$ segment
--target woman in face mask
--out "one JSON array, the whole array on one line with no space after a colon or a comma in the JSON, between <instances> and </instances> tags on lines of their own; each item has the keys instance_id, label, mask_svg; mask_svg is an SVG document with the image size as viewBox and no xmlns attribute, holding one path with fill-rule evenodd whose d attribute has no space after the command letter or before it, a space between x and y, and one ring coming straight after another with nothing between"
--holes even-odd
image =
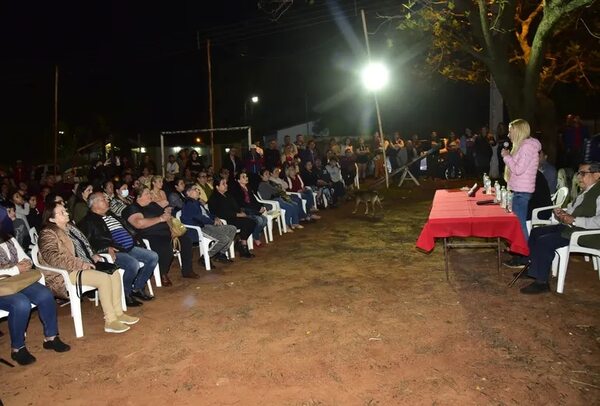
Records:
<instances>
[{"instance_id":1,"label":"woman in face mask","mask_svg":"<svg viewBox=\"0 0 600 406\"><path fill-rule=\"evenodd\" d=\"M122 212L132 201L129 195L129 190L127 184L122 182L117 182L107 181L104 186L104 192L106 196L109 203L109 207L112 212L117 216L121 216ZM112 190L112 195L108 192Z\"/></svg>"}]
</instances>

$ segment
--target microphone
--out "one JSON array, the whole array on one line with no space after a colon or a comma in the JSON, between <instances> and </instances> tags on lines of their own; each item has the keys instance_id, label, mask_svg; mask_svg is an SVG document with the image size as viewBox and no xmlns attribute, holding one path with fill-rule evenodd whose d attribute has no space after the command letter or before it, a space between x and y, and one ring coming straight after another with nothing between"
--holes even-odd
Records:
<instances>
[{"instance_id":1,"label":"microphone","mask_svg":"<svg viewBox=\"0 0 600 406\"><path fill-rule=\"evenodd\" d=\"M507 141L506 140L503 144L503 148L506 149L508 149L510 145L511 144Z\"/></svg>"}]
</instances>

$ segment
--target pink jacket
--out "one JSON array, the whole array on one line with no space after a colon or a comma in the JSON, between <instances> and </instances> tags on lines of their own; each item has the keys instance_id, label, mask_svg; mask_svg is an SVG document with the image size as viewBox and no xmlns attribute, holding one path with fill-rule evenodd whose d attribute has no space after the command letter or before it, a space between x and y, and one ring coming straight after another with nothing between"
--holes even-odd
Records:
<instances>
[{"instance_id":1,"label":"pink jacket","mask_svg":"<svg viewBox=\"0 0 600 406\"><path fill-rule=\"evenodd\" d=\"M533 193L535 189L535 182L539 161L539 152L541 149L541 144L537 139L529 137L523 141L518 151L513 155L507 155L502 158L510 171L510 176L508 180L508 188L514 192L526 192Z\"/></svg>"}]
</instances>

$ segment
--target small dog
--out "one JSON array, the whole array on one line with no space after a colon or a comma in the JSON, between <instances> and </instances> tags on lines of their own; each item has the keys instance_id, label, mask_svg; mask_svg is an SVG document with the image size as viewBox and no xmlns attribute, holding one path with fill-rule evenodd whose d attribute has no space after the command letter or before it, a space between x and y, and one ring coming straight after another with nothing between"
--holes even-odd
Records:
<instances>
[{"instance_id":1,"label":"small dog","mask_svg":"<svg viewBox=\"0 0 600 406\"><path fill-rule=\"evenodd\" d=\"M359 204L364 201L365 205L365 215L369 213L369 202L372 206L372 215L375 215L375 204L377 203L382 211L382 203L383 198L379 196L377 191L373 190L364 190L356 189L352 188L350 192L354 196L356 204L354 209L353 214L357 212Z\"/></svg>"}]
</instances>

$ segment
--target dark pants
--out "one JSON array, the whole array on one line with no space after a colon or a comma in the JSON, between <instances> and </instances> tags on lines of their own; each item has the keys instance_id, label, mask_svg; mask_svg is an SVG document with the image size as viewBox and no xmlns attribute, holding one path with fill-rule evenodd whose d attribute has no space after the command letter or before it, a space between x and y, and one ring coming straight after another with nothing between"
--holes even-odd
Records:
<instances>
[{"instance_id":1,"label":"dark pants","mask_svg":"<svg viewBox=\"0 0 600 406\"><path fill-rule=\"evenodd\" d=\"M150 241L151 250L158 254L158 261L160 272L161 274L166 275L169 271L174 256L172 243L170 236L161 236L154 235L150 236L142 236ZM179 237L181 248L180 252L182 260L182 275L189 275L192 271L192 241L187 232L185 234Z\"/></svg>"},{"instance_id":2,"label":"dark pants","mask_svg":"<svg viewBox=\"0 0 600 406\"><path fill-rule=\"evenodd\" d=\"M134 247L128 252L120 252L116 253L116 259L115 263L124 270L123 281L123 287L126 296L130 295L132 288L138 290L143 290L148 280L153 273L159 258L156 252L138 247ZM140 268L140 262L144 264Z\"/></svg>"},{"instance_id":3,"label":"dark pants","mask_svg":"<svg viewBox=\"0 0 600 406\"><path fill-rule=\"evenodd\" d=\"M9 312L8 323L11 341L11 347L14 349L19 349L25 346L25 335L31 311L31 303L37 305L39 317L43 325L45 337L51 337L58 334L56 310L56 305L51 291L43 285L36 282L15 294L0 297L0 310L4 310Z\"/></svg>"},{"instance_id":4,"label":"dark pants","mask_svg":"<svg viewBox=\"0 0 600 406\"><path fill-rule=\"evenodd\" d=\"M563 247L569 244L569 239L562 237L561 233L567 226L560 224L533 228L529 237L528 244L529 244L531 265L528 271L528 275L535 278L538 283L548 283L552 262L557 248Z\"/></svg>"},{"instance_id":5,"label":"dark pants","mask_svg":"<svg viewBox=\"0 0 600 406\"><path fill-rule=\"evenodd\" d=\"M247 240L254 230L256 225L255 221L248 217L235 217L226 219L227 223L236 226L240 231L240 240Z\"/></svg>"}]
</instances>

